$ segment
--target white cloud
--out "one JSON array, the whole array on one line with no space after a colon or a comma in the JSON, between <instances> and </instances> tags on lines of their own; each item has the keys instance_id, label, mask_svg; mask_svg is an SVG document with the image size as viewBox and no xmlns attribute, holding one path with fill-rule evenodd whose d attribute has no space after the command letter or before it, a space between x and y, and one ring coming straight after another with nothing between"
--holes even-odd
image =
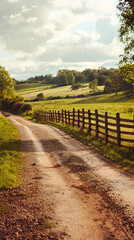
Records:
<instances>
[{"instance_id":1,"label":"white cloud","mask_svg":"<svg viewBox=\"0 0 134 240\"><path fill-rule=\"evenodd\" d=\"M27 18L26 22L27 20L27 23L31 24L29 23L35 23L38 19L38 18L33 16L34 17L32 17Z\"/></svg>"},{"instance_id":2,"label":"white cloud","mask_svg":"<svg viewBox=\"0 0 134 240\"><path fill-rule=\"evenodd\" d=\"M70 67L80 69L87 65L93 67L104 64L108 64L112 66L112 62L118 62L118 55L121 53L122 49L118 39L118 20L115 14L118 0L72 0L39 0L37 5L34 0L3 0L1 4L0 13L0 37L2 53L0 57L2 66L2 64L7 67L10 73L15 75L20 79L27 76L44 74L50 70L54 73L59 68Z\"/></svg>"},{"instance_id":3,"label":"white cloud","mask_svg":"<svg viewBox=\"0 0 134 240\"><path fill-rule=\"evenodd\" d=\"M23 16L22 17L21 13L14 15L10 15L9 18L9 23L15 25L19 24L19 23L24 21Z\"/></svg>"},{"instance_id":4,"label":"white cloud","mask_svg":"<svg viewBox=\"0 0 134 240\"><path fill-rule=\"evenodd\" d=\"M22 0L6 0L11 3L16 3Z\"/></svg>"}]
</instances>

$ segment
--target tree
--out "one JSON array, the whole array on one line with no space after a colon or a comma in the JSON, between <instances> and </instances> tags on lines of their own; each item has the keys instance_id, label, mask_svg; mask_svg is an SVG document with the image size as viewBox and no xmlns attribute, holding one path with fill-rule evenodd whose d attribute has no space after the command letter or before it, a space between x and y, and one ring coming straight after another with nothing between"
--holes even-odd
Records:
<instances>
[{"instance_id":1,"label":"tree","mask_svg":"<svg viewBox=\"0 0 134 240\"><path fill-rule=\"evenodd\" d=\"M132 96L134 96L134 64L125 64L124 66L120 66L120 75L124 76L123 77L123 80L127 81L126 82L130 84L130 88Z\"/></svg>"},{"instance_id":2,"label":"tree","mask_svg":"<svg viewBox=\"0 0 134 240\"><path fill-rule=\"evenodd\" d=\"M41 93L37 95L37 100L39 101L43 101L45 98L43 93Z\"/></svg>"},{"instance_id":3,"label":"tree","mask_svg":"<svg viewBox=\"0 0 134 240\"><path fill-rule=\"evenodd\" d=\"M0 100L2 100L6 98L13 98L15 96L15 92L14 87L15 83L13 79L11 78L9 74L5 69L4 67L0 66Z\"/></svg>"},{"instance_id":4,"label":"tree","mask_svg":"<svg viewBox=\"0 0 134 240\"><path fill-rule=\"evenodd\" d=\"M124 55L122 61L125 63L132 63L134 59L134 23L134 1L132 0L119 0L119 4L117 6L120 12L120 18L121 26L119 31L120 33L120 39L125 45L124 51Z\"/></svg>"},{"instance_id":5,"label":"tree","mask_svg":"<svg viewBox=\"0 0 134 240\"><path fill-rule=\"evenodd\" d=\"M53 83L53 75L52 74L49 74L45 75L44 79L44 83L48 83L46 84L50 83L49 84L52 83Z\"/></svg>"},{"instance_id":6,"label":"tree","mask_svg":"<svg viewBox=\"0 0 134 240\"><path fill-rule=\"evenodd\" d=\"M116 96L119 90L119 86L120 82L119 81L119 76L117 74L113 74L110 79L111 79L111 84L112 92L116 92Z\"/></svg>"},{"instance_id":7,"label":"tree","mask_svg":"<svg viewBox=\"0 0 134 240\"><path fill-rule=\"evenodd\" d=\"M81 86L81 84L79 83L74 83L71 87L72 90L78 90Z\"/></svg>"},{"instance_id":8,"label":"tree","mask_svg":"<svg viewBox=\"0 0 134 240\"><path fill-rule=\"evenodd\" d=\"M109 75L109 70L108 70L104 67L102 66L98 68L98 79L97 77L98 81L98 85L101 86L105 84L105 81Z\"/></svg>"},{"instance_id":9,"label":"tree","mask_svg":"<svg viewBox=\"0 0 134 240\"><path fill-rule=\"evenodd\" d=\"M134 94L134 1L132 0L119 0L119 3L117 7L119 9L120 13L120 19L121 23L120 32L120 40L125 44L124 51L124 55L122 59L119 63L120 70L120 74L122 75L124 80L129 83L131 87L131 92L133 96Z\"/></svg>"},{"instance_id":10,"label":"tree","mask_svg":"<svg viewBox=\"0 0 134 240\"><path fill-rule=\"evenodd\" d=\"M74 83L75 81L75 76L73 72L74 71L64 69L60 69L62 70L59 70L56 78L56 83L60 86L70 85Z\"/></svg>"},{"instance_id":11,"label":"tree","mask_svg":"<svg viewBox=\"0 0 134 240\"><path fill-rule=\"evenodd\" d=\"M76 83L80 83L85 82L86 77L85 76L83 73L76 71L75 74L75 81Z\"/></svg>"},{"instance_id":12,"label":"tree","mask_svg":"<svg viewBox=\"0 0 134 240\"><path fill-rule=\"evenodd\" d=\"M95 79L93 81L89 83L89 88L93 90L93 92L96 92L97 88L98 81L99 80Z\"/></svg>"},{"instance_id":13,"label":"tree","mask_svg":"<svg viewBox=\"0 0 134 240\"><path fill-rule=\"evenodd\" d=\"M111 79L108 78L108 80L107 78L105 82L104 93L112 93L112 83Z\"/></svg>"},{"instance_id":14,"label":"tree","mask_svg":"<svg viewBox=\"0 0 134 240\"><path fill-rule=\"evenodd\" d=\"M69 85L74 84L75 80L75 77L72 72L68 72L67 75L67 80Z\"/></svg>"}]
</instances>

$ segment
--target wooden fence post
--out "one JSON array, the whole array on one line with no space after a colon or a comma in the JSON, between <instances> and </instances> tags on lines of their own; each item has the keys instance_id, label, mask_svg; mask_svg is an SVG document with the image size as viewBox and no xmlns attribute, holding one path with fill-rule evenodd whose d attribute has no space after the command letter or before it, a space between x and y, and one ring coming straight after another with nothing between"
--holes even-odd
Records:
<instances>
[{"instance_id":1,"label":"wooden fence post","mask_svg":"<svg viewBox=\"0 0 134 240\"><path fill-rule=\"evenodd\" d=\"M89 133L91 134L91 113L89 109L88 111L88 119L89 123L88 132Z\"/></svg>"},{"instance_id":2,"label":"wooden fence post","mask_svg":"<svg viewBox=\"0 0 134 240\"><path fill-rule=\"evenodd\" d=\"M134 126L134 114L133 116L133 128ZM133 130L134 132L134 127Z\"/></svg>"},{"instance_id":3,"label":"wooden fence post","mask_svg":"<svg viewBox=\"0 0 134 240\"><path fill-rule=\"evenodd\" d=\"M49 119L51 122L52 118L52 114L50 109L49 114Z\"/></svg>"},{"instance_id":4,"label":"wooden fence post","mask_svg":"<svg viewBox=\"0 0 134 240\"><path fill-rule=\"evenodd\" d=\"M68 110L68 123L70 127L70 112Z\"/></svg>"},{"instance_id":5,"label":"wooden fence post","mask_svg":"<svg viewBox=\"0 0 134 240\"><path fill-rule=\"evenodd\" d=\"M47 121L49 121L49 110L47 113Z\"/></svg>"},{"instance_id":6,"label":"wooden fence post","mask_svg":"<svg viewBox=\"0 0 134 240\"><path fill-rule=\"evenodd\" d=\"M55 109L53 112L53 120L55 123Z\"/></svg>"},{"instance_id":7,"label":"wooden fence post","mask_svg":"<svg viewBox=\"0 0 134 240\"><path fill-rule=\"evenodd\" d=\"M47 112L45 112L45 119L47 123Z\"/></svg>"},{"instance_id":8,"label":"wooden fence post","mask_svg":"<svg viewBox=\"0 0 134 240\"><path fill-rule=\"evenodd\" d=\"M62 111L62 125L64 123L63 114L63 108Z\"/></svg>"},{"instance_id":9,"label":"wooden fence post","mask_svg":"<svg viewBox=\"0 0 134 240\"><path fill-rule=\"evenodd\" d=\"M109 113L105 112L105 142L108 143L108 114Z\"/></svg>"},{"instance_id":10,"label":"wooden fence post","mask_svg":"<svg viewBox=\"0 0 134 240\"><path fill-rule=\"evenodd\" d=\"M99 133L98 130L99 130L98 123L98 110L95 110L95 114L96 124L96 137L98 138Z\"/></svg>"},{"instance_id":11,"label":"wooden fence post","mask_svg":"<svg viewBox=\"0 0 134 240\"><path fill-rule=\"evenodd\" d=\"M60 112L58 110L58 122L60 122Z\"/></svg>"},{"instance_id":12,"label":"wooden fence post","mask_svg":"<svg viewBox=\"0 0 134 240\"><path fill-rule=\"evenodd\" d=\"M50 116L52 122L52 111L50 111Z\"/></svg>"},{"instance_id":13,"label":"wooden fence post","mask_svg":"<svg viewBox=\"0 0 134 240\"><path fill-rule=\"evenodd\" d=\"M52 121L54 121L54 109L52 112Z\"/></svg>"},{"instance_id":14,"label":"wooden fence post","mask_svg":"<svg viewBox=\"0 0 134 240\"><path fill-rule=\"evenodd\" d=\"M120 148L121 142L121 137L120 134L121 136L120 131L120 114L118 113L116 113L116 121L117 135L117 144Z\"/></svg>"},{"instance_id":15,"label":"wooden fence post","mask_svg":"<svg viewBox=\"0 0 134 240\"><path fill-rule=\"evenodd\" d=\"M65 109L65 123L67 126L67 113Z\"/></svg>"},{"instance_id":16,"label":"wooden fence post","mask_svg":"<svg viewBox=\"0 0 134 240\"><path fill-rule=\"evenodd\" d=\"M82 110L82 129L84 129L85 125L85 113L83 108Z\"/></svg>"},{"instance_id":17,"label":"wooden fence post","mask_svg":"<svg viewBox=\"0 0 134 240\"><path fill-rule=\"evenodd\" d=\"M48 116L49 112L47 112L47 122L48 120Z\"/></svg>"},{"instance_id":18,"label":"wooden fence post","mask_svg":"<svg viewBox=\"0 0 134 240\"><path fill-rule=\"evenodd\" d=\"M74 128L75 118L75 108L73 108L73 123L72 124Z\"/></svg>"},{"instance_id":19,"label":"wooden fence post","mask_svg":"<svg viewBox=\"0 0 134 240\"><path fill-rule=\"evenodd\" d=\"M78 128L80 128L80 110L78 108Z\"/></svg>"},{"instance_id":20,"label":"wooden fence post","mask_svg":"<svg viewBox=\"0 0 134 240\"><path fill-rule=\"evenodd\" d=\"M57 122L57 113L55 109L55 122Z\"/></svg>"}]
</instances>

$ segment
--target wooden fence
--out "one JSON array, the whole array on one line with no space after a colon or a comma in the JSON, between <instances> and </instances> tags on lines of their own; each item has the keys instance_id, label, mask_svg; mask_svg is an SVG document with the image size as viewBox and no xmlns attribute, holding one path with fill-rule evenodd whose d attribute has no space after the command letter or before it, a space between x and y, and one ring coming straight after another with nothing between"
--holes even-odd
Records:
<instances>
[{"instance_id":1,"label":"wooden fence","mask_svg":"<svg viewBox=\"0 0 134 240\"><path fill-rule=\"evenodd\" d=\"M91 112L90 110L86 111L83 108L82 111L73 109L73 111L68 111L64 110L60 111L48 111L50 112L38 110L34 112L35 118L39 121L43 121L47 122L49 121L54 122L58 122L64 124L82 129L84 132L85 130L91 135L93 135L104 140L107 144L108 142L116 144L120 147L122 146L125 147L134 147L134 117L132 120L120 118L120 114L118 113L117 112L115 117L111 116L110 117L106 111L104 115L98 113L98 110L95 110L95 112Z\"/></svg>"}]
</instances>

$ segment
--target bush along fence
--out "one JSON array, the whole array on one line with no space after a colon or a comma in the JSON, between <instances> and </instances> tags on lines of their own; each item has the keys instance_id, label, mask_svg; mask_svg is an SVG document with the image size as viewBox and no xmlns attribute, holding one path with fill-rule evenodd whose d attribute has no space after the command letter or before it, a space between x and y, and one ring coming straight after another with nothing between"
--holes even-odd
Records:
<instances>
[{"instance_id":1,"label":"bush along fence","mask_svg":"<svg viewBox=\"0 0 134 240\"><path fill-rule=\"evenodd\" d=\"M111 116L110 117L106 111L104 115L98 113L98 110L95 110L95 112L91 112L90 110L86 111L83 108L82 111L73 109L73 111L68 111L64 110L60 111L43 111L39 110L34 112L34 115L37 121L52 122L58 122L64 124L82 129L83 131L87 131L90 135L96 136L96 138L99 138L103 140L107 143L113 143L119 146L120 147L130 147L134 148L134 116L132 120L120 118L120 114L118 113L117 112L115 117Z\"/></svg>"}]
</instances>

